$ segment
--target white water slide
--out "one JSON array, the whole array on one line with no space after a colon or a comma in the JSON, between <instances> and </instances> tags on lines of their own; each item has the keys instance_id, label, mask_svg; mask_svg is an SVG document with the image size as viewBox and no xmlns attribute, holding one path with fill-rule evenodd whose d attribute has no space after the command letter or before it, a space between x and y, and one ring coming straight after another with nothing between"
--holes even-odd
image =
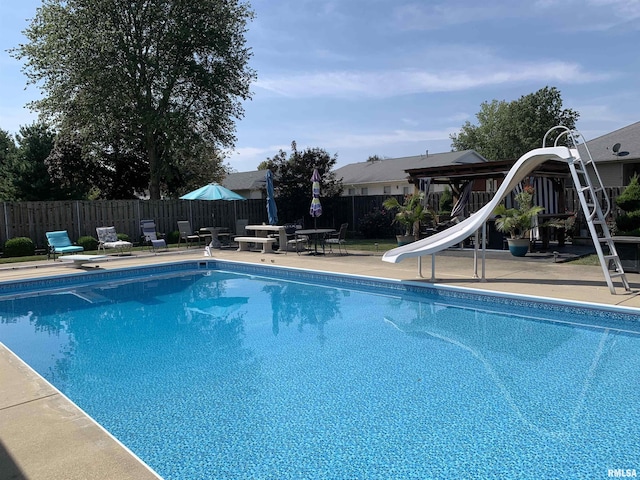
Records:
<instances>
[{"instance_id":1,"label":"white water slide","mask_svg":"<svg viewBox=\"0 0 640 480\"><path fill-rule=\"evenodd\" d=\"M491 217L494 210L502 201L522 180L543 163L549 160L563 161L569 163L579 156L577 150L564 147L547 147L532 150L521 157L510 170L492 200L482 208L463 221L445 230L423 239L388 251L384 253L382 260L391 263L397 263L405 259L433 254L457 244L474 234Z\"/></svg>"}]
</instances>

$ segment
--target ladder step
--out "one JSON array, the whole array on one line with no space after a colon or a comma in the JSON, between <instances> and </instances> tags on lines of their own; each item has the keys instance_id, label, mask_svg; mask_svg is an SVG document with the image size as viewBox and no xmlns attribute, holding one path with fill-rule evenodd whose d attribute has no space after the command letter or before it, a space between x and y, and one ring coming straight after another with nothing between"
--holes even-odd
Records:
<instances>
[{"instance_id":1,"label":"ladder step","mask_svg":"<svg viewBox=\"0 0 640 480\"><path fill-rule=\"evenodd\" d=\"M623 272L615 271L617 272L611 272L609 273L610 277L621 277L625 276L625 272L621 271Z\"/></svg>"}]
</instances>

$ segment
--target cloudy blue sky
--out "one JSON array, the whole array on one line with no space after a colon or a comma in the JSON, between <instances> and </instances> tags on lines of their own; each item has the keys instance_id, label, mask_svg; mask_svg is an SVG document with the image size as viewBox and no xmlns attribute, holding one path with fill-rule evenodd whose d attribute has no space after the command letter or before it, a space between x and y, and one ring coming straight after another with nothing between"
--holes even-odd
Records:
<instances>
[{"instance_id":1,"label":"cloudy blue sky","mask_svg":"<svg viewBox=\"0 0 640 480\"><path fill-rule=\"evenodd\" d=\"M449 134L457 132L466 120L473 122L482 102L495 99L510 101L550 85L560 89L565 106L581 113L578 127L588 140L640 120L640 0L434 0L424 1L382 0L252 0L256 16L246 37L254 53L251 66L258 72L258 80L252 87L253 99L245 104L245 117L237 123L237 148L227 161L237 171L254 170L259 162L283 149L288 151L292 140L300 147L320 147L338 156L338 166L367 159L371 155L395 157L450 151ZM40 94L33 86L25 90L25 79L17 62L4 51L22 41L21 35L40 0L0 0L0 128L13 133L36 118L23 105Z\"/></svg>"}]
</instances>

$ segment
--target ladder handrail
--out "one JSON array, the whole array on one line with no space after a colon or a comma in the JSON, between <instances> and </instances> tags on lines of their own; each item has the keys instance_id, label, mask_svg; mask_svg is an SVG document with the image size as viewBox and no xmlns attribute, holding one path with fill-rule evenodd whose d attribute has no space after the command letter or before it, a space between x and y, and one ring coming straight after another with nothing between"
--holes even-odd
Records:
<instances>
[{"instance_id":1,"label":"ladder handrail","mask_svg":"<svg viewBox=\"0 0 640 480\"><path fill-rule=\"evenodd\" d=\"M558 146L558 143L562 136L566 135L570 144L569 147L578 151L578 137L585 137L576 129L571 129L563 125L558 125L548 130L543 137L542 147L546 147L547 137L553 131L559 129L563 130L557 137L554 142L554 146ZM589 161L593 166L593 170L597 181L598 187L601 191L605 192L605 188L598 170L595 167L595 163L585 140L582 144L586 152ZM593 211L585 212L589 219L593 219L597 213L595 207L598 200L592 185L590 176L588 177L591 196L593 197L594 207ZM611 211L611 204L608 196L606 192L603 196L605 206L603 216L607 217ZM579 154L574 158L579 161L585 170L587 167Z\"/></svg>"}]
</instances>

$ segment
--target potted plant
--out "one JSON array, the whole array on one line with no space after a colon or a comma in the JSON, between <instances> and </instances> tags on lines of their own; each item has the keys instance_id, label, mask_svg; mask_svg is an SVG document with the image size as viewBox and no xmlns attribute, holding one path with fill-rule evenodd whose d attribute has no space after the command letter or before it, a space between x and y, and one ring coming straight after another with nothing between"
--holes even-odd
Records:
<instances>
[{"instance_id":1,"label":"potted plant","mask_svg":"<svg viewBox=\"0 0 640 480\"><path fill-rule=\"evenodd\" d=\"M504 204L499 205L493 212L496 216L495 225L498 231L509 234L508 243L511 254L515 256L525 256L529 249L530 240L529 233L532 227L534 218L545 209L542 207L533 205L533 188L527 187L515 196L515 201L517 207L508 209Z\"/></svg>"},{"instance_id":2,"label":"potted plant","mask_svg":"<svg viewBox=\"0 0 640 480\"><path fill-rule=\"evenodd\" d=\"M424 197L424 193L420 192L415 194L405 196L404 200L401 205L395 197L390 197L383 202L383 206L390 211L396 211L393 223L399 223L405 227L405 235L397 235L398 247L412 242L418 239L420 228L420 223L424 221L431 216L430 211L421 204Z\"/></svg>"}]
</instances>

